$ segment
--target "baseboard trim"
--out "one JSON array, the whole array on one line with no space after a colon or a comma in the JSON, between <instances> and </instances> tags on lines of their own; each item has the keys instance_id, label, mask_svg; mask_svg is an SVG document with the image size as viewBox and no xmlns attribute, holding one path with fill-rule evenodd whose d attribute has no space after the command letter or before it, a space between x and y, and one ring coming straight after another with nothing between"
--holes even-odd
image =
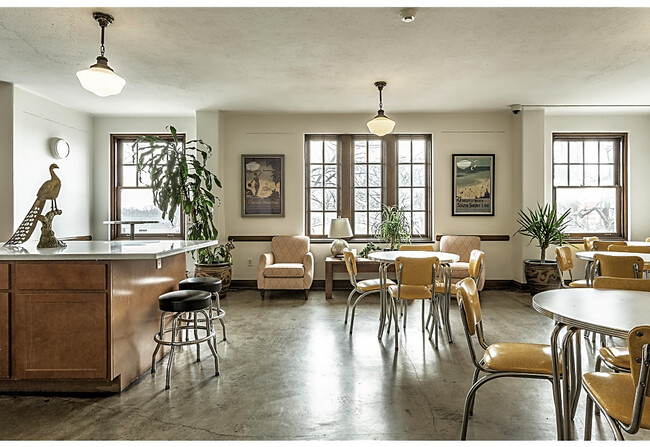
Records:
<instances>
[{"instance_id":1,"label":"baseboard trim","mask_svg":"<svg viewBox=\"0 0 650 447\"><path fill-rule=\"evenodd\" d=\"M527 291L528 289L527 285L519 283L513 280L486 280L484 290L509 290L511 289L523 291ZM232 289L257 289L257 280L232 280L230 287ZM351 290L351 286L349 280L333 280L333 290ZM310 290L325 290L325 280L314 280Z\"/></svg>"}]
</instances>

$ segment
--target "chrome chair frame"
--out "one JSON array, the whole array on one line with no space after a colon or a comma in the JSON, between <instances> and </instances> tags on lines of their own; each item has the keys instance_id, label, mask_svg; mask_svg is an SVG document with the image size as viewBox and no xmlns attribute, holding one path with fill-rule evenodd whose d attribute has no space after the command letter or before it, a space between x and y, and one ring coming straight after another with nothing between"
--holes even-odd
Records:
<instances>
[{"instance_id":1,"label":"chrome chair frame","mask_svg":"<svg viewBox=\"0 0 650 447\"><path fill-rule=\"evenodd\" d=\"M518 377L549 380L553 385L553 374L530 373L503 371L496 371L486 367L483 359L478 360L462 299L458 299L458 305L471 358L475 368L472 381L472 385L469 390L465 399L460 439L466 441L469 418L473 413L475 398L476 393L481 386L492 380L503 377ZM482 319L476 324L475 333L479 345L486 351L489 347L484 335ZM558 410L561 404L560 397L557 393L555 385L553 388L553 393L556 415L559 414ZM486 373L486 375L479 379L480 372Z\"/></svg>"},{"instance_id":2,"label":"chrome chair frame","mask_svg":"<svg viewBox=\"0 0 650 447\"><path fill-rule=\"evenodd\" d=\"M636 387L632 416L630 425L626 425L610 416L598 402L594 400L584 385L587 397L586 404L585 427L584 440L591 440L591 434L594 404L604 416L608 424L612 430L616 440L624 440L622 430L630 434L634 434L638 432L640 425L643 412L647 389L650 378L650 344L644 344L642 350L641 367L639 377Z\"/></svg>"}]
</instances>

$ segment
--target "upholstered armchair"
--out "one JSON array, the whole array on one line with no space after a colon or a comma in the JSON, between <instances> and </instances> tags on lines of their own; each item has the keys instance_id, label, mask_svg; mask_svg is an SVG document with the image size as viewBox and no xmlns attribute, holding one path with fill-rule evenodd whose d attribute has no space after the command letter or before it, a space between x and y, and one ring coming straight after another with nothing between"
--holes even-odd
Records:
<instances>
[{"instance_id":1,"label":"upholstered armchair","mask_svg":"<svg viewBox=\"0 0 650 447\"><path fill-rule=\"evenodd\" d=\"M304 290L306 300L313 281L313 256L310 252L310 241L308 236L276 236L272 238L271 253L263 253L259 259L257 284L261 294L261 299L265 298L265 290L271 289L294 290Z\"/></svg>"},{"instance_id":2,"label":"upholstered armchair","mask_svg":"<svg viewBox=\"0 0 650 447\"><path fill-rule=\"evenodd\" d=\"M480 250L480 237L476 236L456 235L446 235L441 237L439 250L443 252L452 253L456 254L460 256L460 261L450 264L452 276L452 283L455 284L462 279L470 276L469 269L469 261L472 250ZM478 291L482 290L485 282L486 272L485 261L477 283Z\"/></svg>"}]
</instances>

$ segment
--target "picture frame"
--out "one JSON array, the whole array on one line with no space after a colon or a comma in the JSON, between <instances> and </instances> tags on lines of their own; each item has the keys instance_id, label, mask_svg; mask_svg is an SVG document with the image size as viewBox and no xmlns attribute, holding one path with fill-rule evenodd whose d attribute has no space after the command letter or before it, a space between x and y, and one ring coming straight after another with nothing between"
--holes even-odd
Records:
<instances>
[{"instance_id":1,"label":"picture frame","mask_svg":"<svg viewBox=\"0 0 650 447\"><path fill-rule=\"evenodd\" d=\"M284 217L285 213L284 200L284 154L269 155L247 154L241 154L242 166L242 196L241 213L242 217Z\"/></svg>"},{"instance_id":2,"label":"picture frame","mask_svg":"<svg viewBox=\"0 0 650 447\"><path fill-rule=\"evenodd\" d=\"M494 194L495 172L495 154L452 154L452 216L494 216Z\"/></svg>"}]
</instances>

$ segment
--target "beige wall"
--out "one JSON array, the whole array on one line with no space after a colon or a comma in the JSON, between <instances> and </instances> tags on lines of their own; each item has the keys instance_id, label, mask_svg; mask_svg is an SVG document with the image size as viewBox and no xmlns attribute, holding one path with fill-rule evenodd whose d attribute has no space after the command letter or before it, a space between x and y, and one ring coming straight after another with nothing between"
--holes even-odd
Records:
<instances>
[{"instance_id":1,"label":"beige wall","mask_svg":"<svg viewBox=\"0 0 650 447\"><path fill-rule=\"evenodd\" d=\"M226 113L221 126L223 139L221 150L225 173L223 180L224 187L225 235L255 235L304 234L304 166L303 153L304 135L312 133L368 133L364 123L369 119L367 115L256 115ZM432 134L434 155L433 162L434 189L433 193L434 233L439 234L513 234L513 197L512 176L513 171L512 116L509 112L480 114L407 114L390 116L398 123L395 132ZM455 153L496 153L495 217L451 217L451 156ZM241 218L241 154L285 154L285 218ZM233 277L239 280L256 278L257 262L260 254L269 250L270 244L239 242L233 254L234 262ZM483 248L488 259L487 271L489 279L512 279L511 242L483 242ZM324 278L324 259L329 252L329 245L313 244L312 248L315 258L315 279ZM252 266L247 265L250 258Z\"/></svg>"},{"instance_id":2,"label":"beige wall","mask_svg":"<svg viewBox=\"0 0 650 447\"><path fill-rule=\"evenodd\" d=\"M12 84L4 82L0 82L0 191L3 191L0 195L0 230L0 241L5 241L9 239L13 233L13 201L13 179L14 175L13 168L13 102L14 88Z\"/></svg>"}]
</instances>

